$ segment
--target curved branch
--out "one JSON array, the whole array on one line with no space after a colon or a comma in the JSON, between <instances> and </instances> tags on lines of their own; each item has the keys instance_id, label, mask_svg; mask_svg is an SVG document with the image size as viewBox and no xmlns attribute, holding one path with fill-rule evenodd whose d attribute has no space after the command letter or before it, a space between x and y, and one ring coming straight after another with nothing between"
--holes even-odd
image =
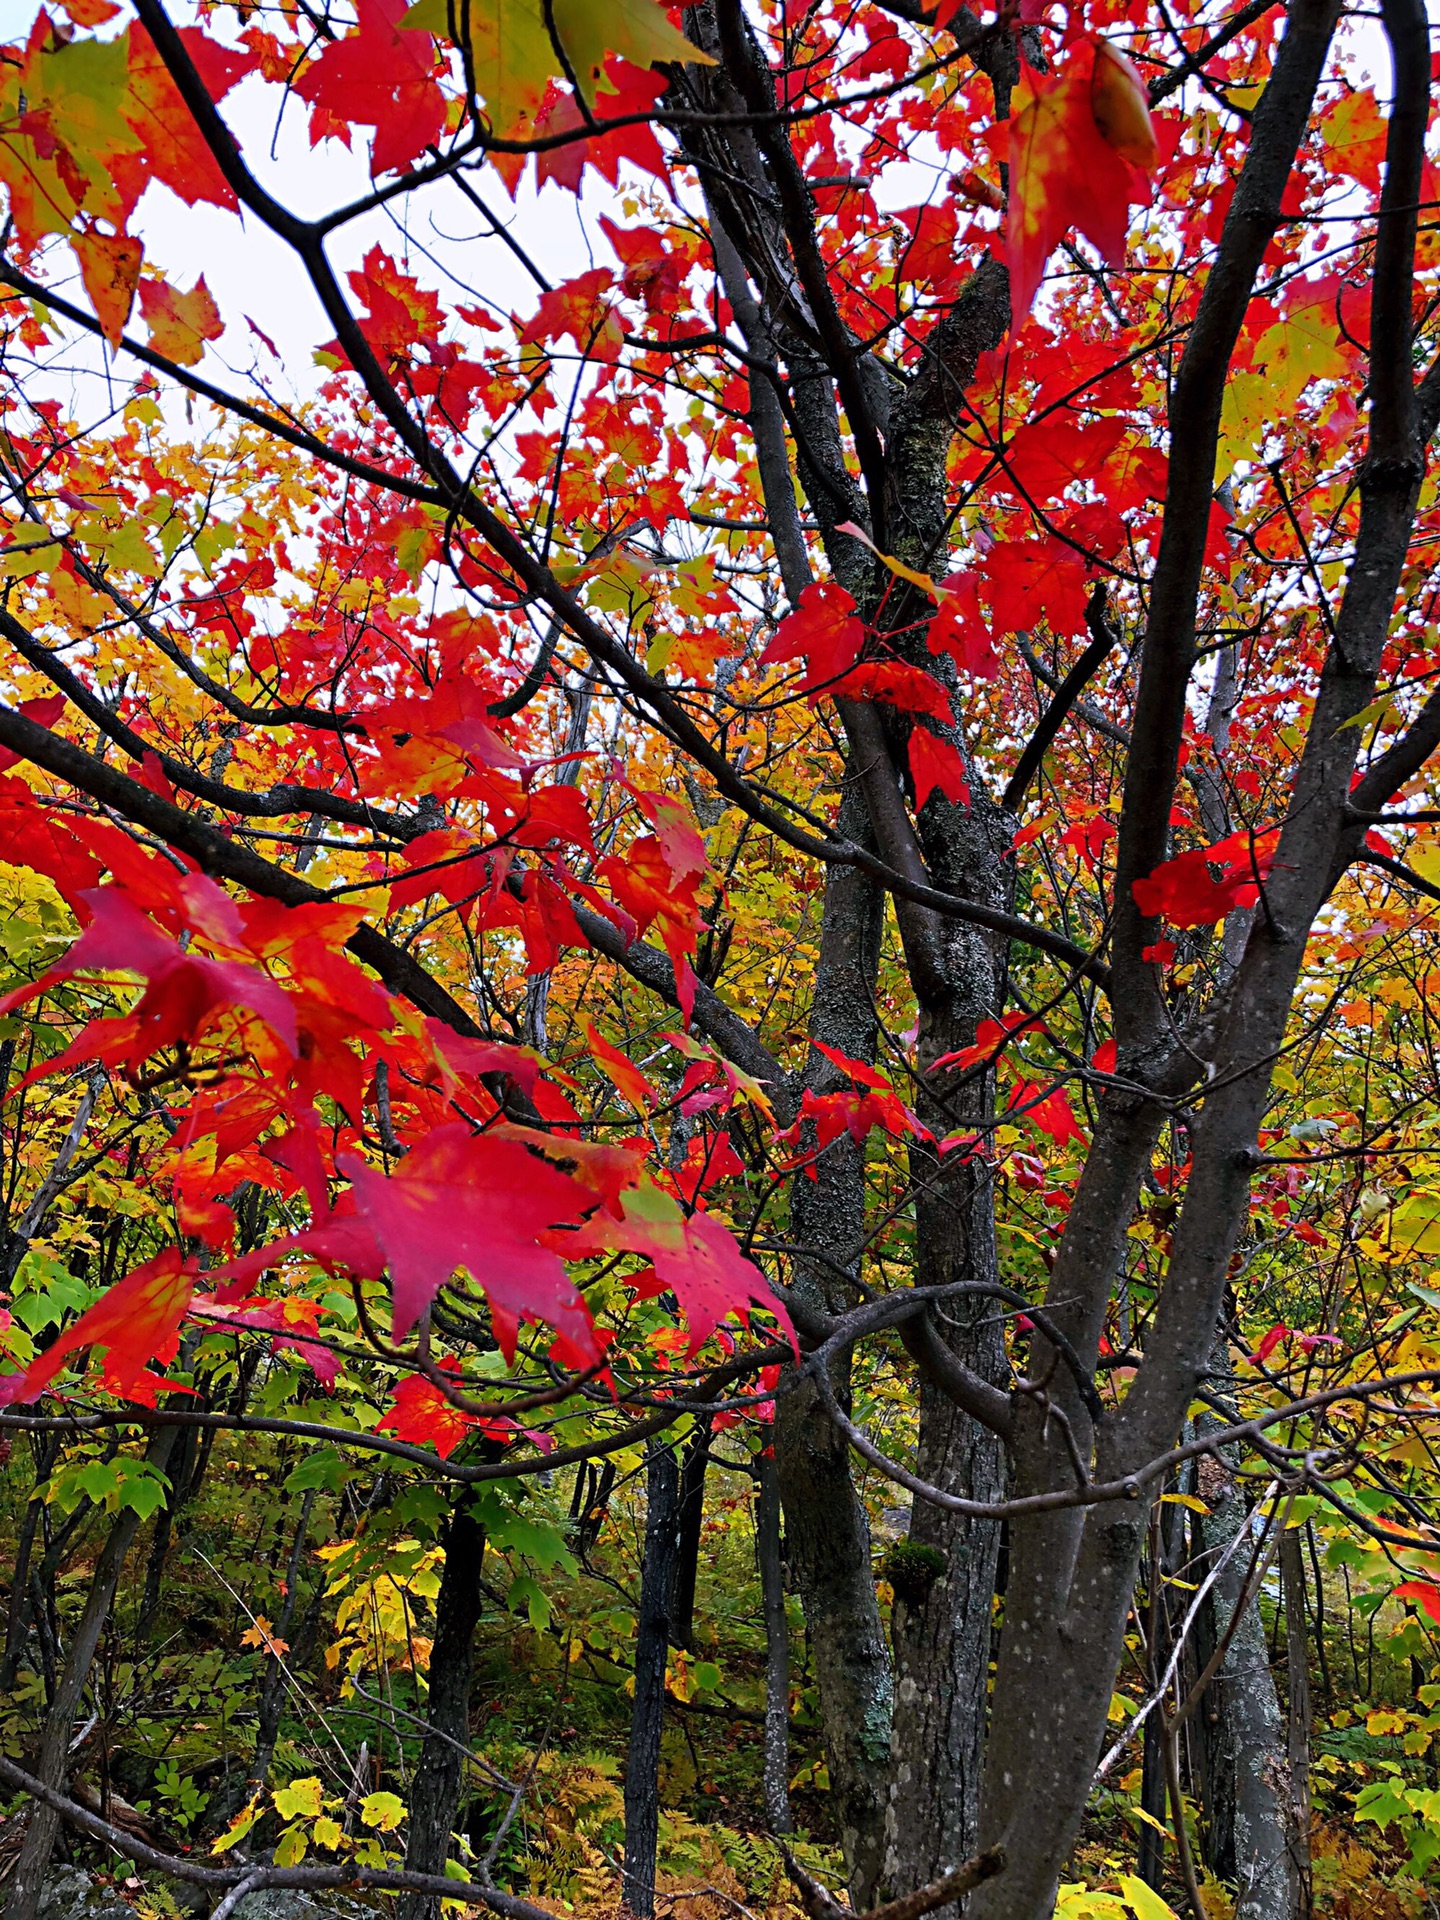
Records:
<instances>
[{"instance_id":1,"label":"curved branch","mask_svg":"<svg viewBox=\"0 0 1440 1920\"><path fill-rule=\"evenodd\" d=\"M1086 620L1094 637L1069 671L1040 720L1007 785L1000 804L1003 812L1016 814L1032 778L1037 774L1045 754L1086 686L1118 643L1119 635L1105 620L1105 583L1097 581L1086 609Z\"/></svg>"}]
</instances>

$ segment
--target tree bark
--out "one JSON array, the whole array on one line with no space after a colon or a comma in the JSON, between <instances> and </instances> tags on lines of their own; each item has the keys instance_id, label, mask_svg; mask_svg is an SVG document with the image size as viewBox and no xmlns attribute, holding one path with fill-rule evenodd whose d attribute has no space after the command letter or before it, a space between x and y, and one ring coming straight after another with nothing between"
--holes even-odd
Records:
<instances>
[{"instance_id":1,"label":"tree bark","mask_svg":"<svg viewBox=\"0 0 1440 1920\"><path fill-rule=\"evenodd\" d=\"M1310 1768L1312 1705L1308 1658L1306 1583L1302 1556L1301 1527L1286 1528L1278 1553L1287 1636L1287 1736L1290 1875L1295 1920L1310 1920L1313 1904L1310 1840L1311 1813Z\"/></svg>"},{"instance_id":2,"label":"tree bark","mask_svg":"<svg viewBox=\"0 0 1440 1920\"><path fill-rule=\"evenodd\" d=\"M69 1745L75 1720L123 1566L140 1524L140 1514L128 1509L120 1512L98 1557L83 1611L75 1631L46 1717L34 1770L36 1777L50 1788L64 1789ZM30 1809L24 1843L16 1866L4 1920L35 1920L60 1820L57 1811L37 1802ZM156 1428L145 1454L146 1464L163 1475L178 1431L174 1427Z\"/></svg>"},{"instance_id":3,"label":"tree bark","mask_svg":"<svg viewBox=\"0 0 1440 1920\"><path fill-rule=\"evenodd\" d=\"M679 1470L673 1450L663 1437L652 1444L647 1475L647 1509L634 1666L635 1690L624 1787L625 1841L623 1883L623 1906L639 1920L648 1920L654 1910L659 1814L659 1769L679 1517Z\"/></svg>"},{"instance_id":4,"label":"tree bark","mask_svg":"<svg viewBox=\"0 0 1440 1920\"><path fill-rule=\"evenodd\" d=\"M789 1768L788 1732L789 1720L789 1640L783 1580L780 1497L772 1449L760 1461L756 1498L756 1549L766 1641L766 1684L763 1762L763 1798L767 1822L774 1833L783 1834L792 1831L788 1794Z\"/></svg>"},{"instance_id":5,"label":"tree bark","mask_svg":"<svg viewBox=\"0 0 1440 1920\"><path fill-rule=\"evenodd\" d=\"M670 1632L673 1644L692 1652L694 1644L694 1617L704 1509L704 1496L712 1422L708 1415L698 1415L680 1470L677 1556Z\"/></svg>"},{"instance_id":6,"label":"tree bark","mask_svg":"<svg viewBox=\"0 0 1440 1920\"><path fill-rule=\"evenodd\" d=\"M472 1513L470 1489L462 1487L451 1510L445 1533L445 1554L436 1606L436 1629L430 1657L426 1711L427 1729L410 1797L409 1826L405 1863L406 1871L436 1875L443 1873L459 1811L470 1741L470 1687L473 1638L481 1611L481 1577L486 1547L485 1529ZM434 1897L407 1893L400 1898L397 1920L434 1920L440 1905Z\"/></svg>"},{"instance_id":7,"label":"tree bark","mask_svg":"<svg viewBox=\"0 0 1440 1920\"><path fill-rule=\"evenodd\" d=\"M1291 1920L1293 1905L1289 1859L1284 1731L1257 1597L1240 1609L1253 1558L1243 1545L1230 1555L1203 1605L1197 1625L1196 1658L1202 1668L1235 1622L1220 1669L1211 1681L1197 1716L1202 1736L1207 1860L1214 1875L1237 1888L1236 1920ZM1199 1485L1211 1512L1196 1525L1208 1567L1240 1534L1249 1530L1250 1517L1241 1491L1226 1469L1207 1461Z\"/></svg>"},{"instance_id":8,"label":"tree bark","mask_svg":"<svg viewBox=\"0 0 1440 1920\"><path fill-rule=\"evenodd\" d=\"M854 1486L848 1444L830 1419L814 1382L808 1379L777 1399L774 1438L776 1472L784 1511L788 1561L802 1601L812 1673L816 1678L832 1800L856 1910L867 1908L880 1873L893 1692L890 1659L875 1591L868 1518ZM874 998L884 904L878 888L853 870L835 867L828 873L811 1035L865 1062L874 1059L877 1030ZM827 1312L853 1305L855 1294L841 1276L858 1271L865 1230L864 1157L848 1135L842 1135L817 1159L813 1182L804 1172L792 1182L790 1235L795 1245L795 1286L802 1299ZM838 821L839 832L868 838L864 801L848 779ZM839 1069L816 1051L807 1066L807 1084L821 1092L845 1083ZM831 1362L830 1381L839 1404L849 1406L849 1354Z\"/></svg>"}]
</instances>

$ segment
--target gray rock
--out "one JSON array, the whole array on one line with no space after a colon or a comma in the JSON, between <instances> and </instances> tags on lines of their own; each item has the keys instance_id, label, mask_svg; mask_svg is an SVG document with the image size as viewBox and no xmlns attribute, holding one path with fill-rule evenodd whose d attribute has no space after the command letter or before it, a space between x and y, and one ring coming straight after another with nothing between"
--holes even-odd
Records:
<instances>
[{"instance_id":1,"label":"gray rock","mask_svg":"<svg viewBox=\"0 0 1440 1920\"><path fill-rule=\"evenodd\" d=\"M133 1911L119 1895L107 1888L100 1887L83 1868L76 1866L57 1866L48 1875L41 1893L36 1920L135 1920Z\"/></svg>"},{"instance_id":2,"label":"gray rock","mask_svg":"<svg viewBox=\"0 0 1440 1920\"><path fill-rule=\"evenodd\" d=\"M42 1893L36 1920L136 1920L135 1910L115 1892L99 1885L81 1866L61 1866L51 1871ZM261 1889L247 1897L236 1911L235 1920L381 1920L377 1910L337 1894L323 1893L314 1896L301 1889ZM167 1878L166 1883L182 1906L204 1915L218 1900L219 1894Z\"/></svg>"},{"instance_id":3,"label":"gray rock","mask_svg":"<svg viewBox=\"0 0 1440 1920\"><path fill-rule=\"evenodd\" d=\"M376 1910L340 1895L326 1894L313 1895L301 1889L272 1888L260 1890L248 1896L235 1911L235 1920L380 1920Z\"/></svg>"}]
</instances>

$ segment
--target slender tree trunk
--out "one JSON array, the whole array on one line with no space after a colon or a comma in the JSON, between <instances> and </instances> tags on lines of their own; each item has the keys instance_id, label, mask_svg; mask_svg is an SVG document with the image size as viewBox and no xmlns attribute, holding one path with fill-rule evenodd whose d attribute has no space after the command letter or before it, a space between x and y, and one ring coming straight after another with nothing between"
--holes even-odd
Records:
<instances>
[{"instance_id":1,"label":"slender tree trunk","mask_svg":"<svg viewBox=\"0 0 1440 1920\"><path fill-rule=\"evenodd\" d=\"M624 1789L625 1836L623 1902L630 1913L644 1920L653 1914L659 1818L659 1769L679 1519L680 1475L674 1452L662 1437L652 1444L647 1475L647 1510L634 1667L635 1690Z\"/></svg>"},{"instance_id":2,"label":"slender tree trunk","mask_svg":"<svg viewBox=\"0 0 1440 1920\"><path fill-rule=\"evenodd\" d=\"M1237 1889L1236 1920L1291 1920L1293 1904L1289 1863L1284 1729L1257 1599L1252 1599L1237 1618L1252 1557L1243 1544L1226 1562L1201 1612L1195 1657L1203 1666L1235 1621L1224 1658L1200 1708L1207 1807L1206 1850L1211 1871ZM1214 1467L1202 1476L1201 1491L1211 1510L1197 1528L1211 1564L1250 1523L1242 1492L1226 1471Z\"/></svg>"},{"instance_id":3,"label":"slender tree trunk","mask_svg":"<svg viewBox=\"0 0 1440 1920\"><path fill-rule=\"evenodd\" d=\"M41 1525L44 1505L41 1489L51 1470L60 1450L59 1436L32 1435L31 1440L35 1485L21 1524L11 1576L4 1648L0 1660L0 1692L8 1692L14 1687L24 1649L31 1612L30 1578L35 1539ZM13 1042L5 1042L0 1048L0 1058L8 1071L9 1056L4 1055L4 1046L10 1047L13 1056Z\"/></svg>"},{"instance_id":4,"label":"slender tree trunk","mask_svg":"<svg viewBox=\"0 0 1440 1920\"><path fill-rule=\"evenodd\" d=\"M470 1510L471 1490L462 1487L451 1509L444 1540L445 1554L436 1606L436 1629L430 1657L426 1709L427 1730L410 1795L409 1828L405 1862L406 1871L435 1875L443 1873L459 1811L470 1739L470 1688L473 1639L481 1610L481 1577L486 1546L485 1530ZM432 1896L402 1894L397 1911L399 1920L434 1920L440 1905Z\"/></svg>"},{"instance_id":5,"label":"slender tree trunk","mask_svg":"<svg viewBox=\"0 0 1440 1920\"><path fill-rule=\"evenodd\" d=\"M694 1619L698 1571L704 1513L704 1495L712 1424L708 1415L697 1416L693 1433L684 1455L680 1473L677 1558L670 1633L673 1644L692 1652L694 1643Z\"/></svg>"},{"instance_id":6,"label":"slender tree trunk","mask_svg":"<svg viewBox=\"0 0 1440 1920\"><path fill-rule=\"evenodd\" d=\"M261 1688L252 1779L257 1789L265 1784L279 1731L285 1695L285 1677L279 1657L272 1653L267 1657ZM289 1642L297 1604L299 1571L315 1497L315 1489L308 1489L303 1498L295 1529L288 1563L286 1592L275 1630L276 1639Z\"/></svg>"},{"instance_id":7,"label":"slender tree trunk","mask_svg":"<svg viewBox=\"0 0 1440 1920\"><path fill-rule=\"evenodd\" d=\"M1306 1617L1306 1583L1302 1555L1302 1527L1289 1527L1282 1537L1278 1554L1287 1634L1287 1753L1289 1772L1291 1883L1295 1920L1309 1920L1314 1906L1310 1848L1311 1807L1310 1790L1310 1761L1312 1705L1308 1660L1309 1646Z\"/></svg>"},{"instance_id":8,"label":"slender tree trunk","mask_svg":"<svg viewBox=\"0 0 1440 1920\"><path fill-rule=\"evenodd\" d=\"M1164 1879L1165 1827L1168 1801L1165 1743L1166 1739L1163 1710L1156 1708L1146 1719L1143 1734L1140 1809L1158 1824L1154 1827L1147 1821L1140 1822L1137 1855L1137 1876L1149 1886L1159 1891ZM1150 1679L1152 1686L1157 1678L1156 1663L1152 1661Z\"/></svg>"},{"instance_id":9,"label":"slender tree trunk","mask_svg":"<svg viewBox=\"0 0 1440 1920\"><path fill-rule=\"evenodd\" d=\"M170 1475L172 1490L170 1499L158 1515L146 1564L146 1572L136 1629L137 1637L143 1640L149 1637L159 1612L164 1571L173 1535L175 1520L181 1507L189 1500L196 1489L195 1471L199 1434L196 1428L181 1429L174 1451L173 1470Z\"/></svg>"},{"instance_id":10,"label":"slender tree trunk","mask_svg":"<svg viewBox=\"0 0 1440 1920\"><path fill-rule=\"evenodd\" d=\"M788 1797L789 1645L783 1579L780 1499L772 1449L760 1461L756 1502L756 1547L766 1641L766 1686L763 1767L763 1800L767 1822L773 1832L783 1834L792 1830Z\"/></svg>"},{"instance_id":11,"label":"slender tree trunk","mask_svg":"<svg viewBox=\"0 0 1440 1920\"><path fill-rule=\"evenodd\" d=\"M127 1509L118 1516L96 1562L86 1603L77 1625L46 1717L34 1770L37 1778L51 1788L64 1789L69 1745L74 1723L123 1566L140 1524L140 1515ZM23 1847L17 1863L5 1911L5 1920L35 1920L59 1822L59 1814L38 1802L31 1807ZM171 1426L155 1429L144 1459L158 1473L164 1474L178 1430Z\"/></svg>"},{"instance_id":12,"label":"slender tree trunk","mask_svg":"<svg viewBox=\"0 0 1440 1920\"><path fill-rule=\"evenodd\" d=\"M992 1521L965 1518L916 1498L908 1540L939 1556L937 1578L898 1592L891 1621L895 1660L895 1705L880 1893L889 1899L929 1883L973 1854L977 1843L1000 1527ZM922 1074L916 1110L937 1138L987 1126L994 1113L994 1077L932 1071L934 1062L974 1043L979 1024L1002 1004L1006 958L1003 940L956 921L937 934L947 989L922 996L917 1051ZM986 1157L920 1146L913 1152L917 1286L994 1285L1000 1278L994 1224L994 1178ZM930 870L946 889L1005 911L1012 904L1004 856L1016 824L986 797L976 777L971 806L962 810L937 794L921 811L920 825ZM939 1384L920 1378L917 1473L949 1492L986 1503L1003 1500L1009 1474L1002 1439L955 1404ZM965 1294L930 1313L927 1332L974 1375L1003 1391L1010 1383L1002 1304L992 1296ZM912 523L922 503L909 501Z\"/></svg>"},{"instance_id":13,"label":"slender tree trunk","mask_svg":"<svg viewBox=\"0 0 1440 1920\"><path fill-rule=\"evenodd\" d=\"M777 1478L784 1511L787 1558L803 1607L811 1669L816 1677L832 1803L843 1849L851 1895L858 1909L868 1905L880 1871L893 1696L891 1663L875 1591L868 1520L853 1483L849 1446L830 1419L814 1382L807 1379L777 1400L774 1442ZM859 1060L873 1060L877 1033L874 997L884 900L865 876L837 865L828 873L811 1035ZM813 1181L803 1173L792 1182L791 1215L795 1284L801 1298L826 1312L854 1304L855 1293L841 1276L858 1270L866 1223L862 1154L844 1134L818 1158ZM864 801L848 781L836 830L852 838L869 839ZM807 1084L823 1092L845 1083L838 1069L816 1052L807 1068ZM831 1361L831 1386L841 1406L849 1404L849 1354Z\"/></svg>"}]
</instances>

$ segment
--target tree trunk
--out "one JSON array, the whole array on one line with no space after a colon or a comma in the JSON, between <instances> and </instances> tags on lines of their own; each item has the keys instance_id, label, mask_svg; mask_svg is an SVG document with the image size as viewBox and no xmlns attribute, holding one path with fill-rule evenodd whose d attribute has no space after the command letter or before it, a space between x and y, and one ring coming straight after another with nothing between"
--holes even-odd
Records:
<instances>
[{"instance_id":1,"label":"tree trunk","mask_svg":"<svg viewBox=\"0 0 1440 1920\"><path fill-rule=\"evenodd\" d=\"M485 1530L470 1510L471 1491L463 1485L452 1507L445 1534L445 1554L436 1606L436 1629L430 1657L426 1711L427 1729L410 1796L409 1831L405 1861L406 1871L435 1875L443 1873L458 1815L470 1742L469 1716L472 1645L481 1610L480 1581L486 1547ZM397 1920L433 1920L440 1907L436 1898L408 1893L400 1897Z\"/></svg>"},{"instance_id":2,"label":"tree trunk","mask_svg":"<svg viewBox=\"0 0 1440 1920\"><path fill-rule=\"evenodd\" d=\"M780 1835L792 1831L788 1795L789 1654L788 1629L783 1582L780 1499L772 1449L760 1461L756 1502L756 1547L766 1641L766 1682L763 1769L763 1803L771 1831Z\"/></svg>"},{"instance_id":3,"label":"tree trunk","mask_svg":"<svg viewBox=\"0 0 1440 1920\"><path fill-rule=\"evenodd\" d=\"M896 1898L939 1877L974 1853L977 1841L1000 1528L994 1521L964 1518L917 1497L913 1505L908 1544L938 1556L936 1577L898 1587L891 1627L895 1653L895 1706L881 1891ZM935 1061L973 1044L979 1024L1003 1003L1006 952L1002 940L956 921L936 935L946 989L922 996L917 1051L922 1073L916 1111L936 1137L989 1125L995 1109L994 1077L932 1070ZM994 1176L982 1153L941 1153L926 1144L913 1151L917 1286L995 1285L1000 1278L994 1226ZM930 870L948 890L1004 911L1012 902L1003 856L1016 826L982 791L976 775L971 806L961 809L937 794L920 812L920 829ZM928 1377L920 1378L917 1472L925 1481L972 1500L994 1502L1004 1498L1008 1475L1003 1442ZM993 1296L964 1294L929 1313L925 1333L981 1380L1002 1391L1010 1385L1002 1304ZM909 498L912 525L921 503ZM954 743L963 754L964 736L956 729Z\"/></svg>"},{"instance_id":4,"label":"tree trunk","mask_svg":"<svg viewBox=\"0 0 1440 1920\"><path fill-rule=\"evenodd\" d=\"M1308 1659L1309 1650L1306 1617L1306 1582L1302 1558L1301 1527L1286 1528L1278 1552L1287 1635L1287 1751L1289 1779L1291 1882L1296 1920L1309 1920L1314 1905L1310 1850L1311 1803L1310 1798L1310 1758L1312 1707Z\"/></svg>"},{"instance_id":5,"label":"tree trunk","mask_svg":"<svg viewBox=\"0 0 1440 1920\"><path fill-rule=\"evenodd\" d=\"M46 1716L34 1773L43 1784L58 1790L64 1789L69 1745L75 1720L102 1632L112 1604L121 1571L140 1524L139 1514L127 1509L118 1516L96 1562L86 1603L76 1628ZM4 1920L35 1920L59 1822L58 1812L37 1802L30 1808L24 1843L16 1866ZM145 1455L146 1464L163 1475L178 1431L173 1426L155 1429Z\"/></svg>"},{"instance_id":6,"label":"tree trunk","mask_svg":"<svg viewBox=\"0 0 1440 1920\"><path fill-rule=\"evenodd\" d=\"M30 1441L34 1466L34 1489L28 1502L20 1529L11 1576L4 1648L0 1658L0 1693L7 1693L14 1687L25 1645L31 1612L30 1578L35 1539L40 1528L44 1507L42 1488L60 1452L60 1436L32 1435ZM8 1069L9 1056L4 1054L4 1047L9 1045L13 1056L13 1042L0 1044L0 1062Z\"/></svg>"},{"instance_id":7,"label":"tree trunk","mask_svg":"<svg viewBox=\"0 0 1440 1920\"><path fill-rule=\"evenodd\" d=\"M1198 1714L1203 1736L1206 1812L1206 1851L1211 1872L1237 1889L1236 1920L1291 1920L1293 1904L1289 1866L1284 1731L1257 1598L1244 1607ZM1242 1492L1227 1473L1207 1462L1199 1483L1211 1513L1197 1525L1209 1565L1250 1525ZM1252 1557L1243 1543L1227 1560L1201 1611L1195 1656L1203 1667L1231 1625L1242 1598Z\"/></svg>"},{"instance_id":8,"label":"tree trunk","mask_svg":"<svg viewBox=\"0 0 1440 1920\"><path fill-rule=\"evenodd\" d=\"M261 1688L255 1751L252 1769L252 1779L257 1790L265 1784L279 1731L285 1693L285 1677L279 1657L272 1653L267 1657ZM275 1630L276 1639L289 1642L298 1598L298 1576L315 1495L313 1487L305 1492L296 1525L288 1563L286 1592Z\"/></svg>"},{"instance_id":9,"label":"tree trunk","mask_svg":"<svg viewBox=\"0 0 1440 1920\"><path fill-rule=\"evenodd\" d=\"M1140 1822L1137 1855L1137 1876L1157 1892L1163 1886L1165 1843L1164 1829L1168 1803L1164 1713L1163 1706L1151 1712L1144 1725L1143 1734L1140 1809L1158 1824L1153 1826L1147 1821ZM1149 1682L1152 1686L1157 1678L1156 1662L1152 1660Z\"/></svg>"},{"instance_id":10,"label":"tree trunk","mask_svg":"<svg viewBox=\"0 0 1440 1920\"><path fill-rule=\"evenodd\" d=\"M840 1833L851 1896L858 1910L868 1906L880 1872L893 1693L890 1659L875 1591L868 1519L852 1478L849 1445L831 1421L816 1386L808 1378L776 1401L775 1466L785 1518L787 1559L802 1601L811 1670L816 1678L833 1810ZM811 1035L861 1061L874 1059L877 1028L873 998L884 909L879 889L855 870L836 866L828 872ZM829 1312L854 1304L854 1291L840 1276L858 1269L865 1231L863 1157L848 1135L842 1135L817 1159L813 1181L803 1172L791 1185L791 1236L796 1248L794 1283L801 1299ZM836 830L853 838L868 839L863 798L848 780ZM844 1084L843 1075L817 1052L807 1067L807 1084L821 1092ZM831 1362L831 1386L841 1407L849 1406L849 1353Z\"/></svg>"},{"instance_id":11,"label":"tree trunk","mask_svg":"<svg viewBox=\"0 0 1440 1920\"><path fill-rule=\"evenodd\" d=\"M712 1422L708 1415L698 1415L680 1470L677 1556L670 1633L673 1644L693 1652L696 1591L704 1512L704 1496Z\"/></svg>"},{"instance_id":12,"label":"tree trunk","mask_svg":"<svg viewBox=\"0 0 1440 1920\"><path fill-rule=\"evenodd\" d=\"M652 1444L647 1475L647 1509L634 1666L635 1689L624 1789L625 1833L623 1903L630 1913L643 1920L653 1915L659 1815L659 1769L679 1516L679 1471L673 1449L661 1438Z\"/></svg>"}]
</instances>

